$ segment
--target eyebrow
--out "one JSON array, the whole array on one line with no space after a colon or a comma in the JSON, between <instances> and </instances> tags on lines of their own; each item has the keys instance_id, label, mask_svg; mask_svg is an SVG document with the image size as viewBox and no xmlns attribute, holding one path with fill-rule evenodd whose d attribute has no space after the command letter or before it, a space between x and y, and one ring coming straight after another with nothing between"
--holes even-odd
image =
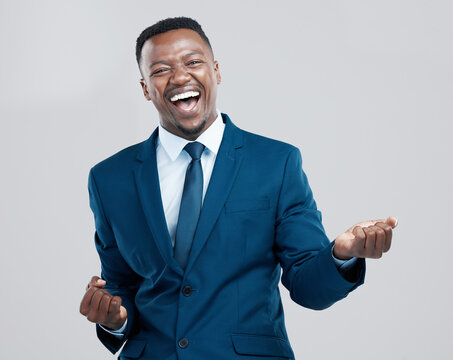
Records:
<instances>
[{"instance_id":1,"label":"eyebrow","mask_svg":"<svg viewBox=\"0 0 453 360\"><path fill-rule=\"evenodd\" d=\"M162 61L157 61L150 64L149 67L150 68L151 68L156 65L159 64L164 64L168 65L169 64L165 61L161 60Z\"/></svg>"},{"instance_id":2,"label":"eyebrow","mask_svg":"<svg viewBox=\"0 0 453 360\"><path fill-rule=\"evenodd\" d=\"M187 54L182 57L185 58L195 55L200 55L204 56L204 54L200 52L196 51L194 51L192 52Z\"/></svg>"},{"instance_id":3,"label":"eyebrow","mask_svg":"<svg viewBox=\"0 0 453 360\"><path fill-rule=\"evenodd\" d=\"M197 51L194 51L184 55L183 57L184 59L194 55L199 55L206 56L202 53ZM151 68L156 65L159 64L169 65L167 64L169 63L163 60L159 60L161 61L156 61L150 64L149 68Z\"/></svg>"}]
</instances>

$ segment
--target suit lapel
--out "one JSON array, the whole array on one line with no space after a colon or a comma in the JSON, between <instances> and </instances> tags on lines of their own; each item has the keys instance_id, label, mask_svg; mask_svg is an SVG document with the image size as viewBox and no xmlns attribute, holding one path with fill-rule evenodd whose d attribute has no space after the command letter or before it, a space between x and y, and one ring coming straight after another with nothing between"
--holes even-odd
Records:
<instances>
[{"instance_id":1,"label":"suit lapel","mask_svg":"<svg viewBox=\"0 0 453 360\"><path fill-rule=\"evenodd\" d=\"M156 129L148 140L144 144L142 151L138 154L137 158L140 163L136 168L134 172L135 178L140 200L147 222L157 246L162 256L168 265L175 270L178 274L183 275L183 271L173 256L173 251L163 209L158 175L155 144L158 134L158 129Z\"/></svg>"},{"instance_id":2,"label":"suit lapel","mask_svg":"<svg viewBox=\"0 0 453 360\"><path fill-rule=\"evenodd\" d=\"M186 272L188 273L199 255L211 232L228 196L235 178L236 178L242 159L241 146L242 148L242 134L240 130L234 126L229 118L226 114L221 114L225 123L225 128L222 142L217 155L214 167L206 194L192 245Z\"/></svg>"}]
</instances>

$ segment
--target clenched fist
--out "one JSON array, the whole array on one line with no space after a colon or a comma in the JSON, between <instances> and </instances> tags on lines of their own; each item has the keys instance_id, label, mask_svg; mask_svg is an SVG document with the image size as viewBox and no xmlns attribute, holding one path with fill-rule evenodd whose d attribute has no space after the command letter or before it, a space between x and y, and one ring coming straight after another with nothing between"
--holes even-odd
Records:
<instances>
[{"instance_id":1,"label":"clenched fist","mask_svg":"<svg viewBox=\"0 0 453 360\"><path fill-rule=\"evenodd\" d=\"M335 239L335 244L333 249L333 253L336 258L344 260L352 259L352 257L365 258L379 258L390 249L392 237L392 229L396 227L397 223L397 219L391 216L386 219L374 220L361 222L353 226Z\"/></svg>"},{"instance_id":2,"label":"clenched fist","mask_svg":"<svg viewBox=\"0 0 453 360\"><path fill-rule=\"evenodd\" d=\"M80 313L85 316L90 321L101 325L112 330L117 330L121 328L127 319L127 312L125 307L121 306L122 299L118 296L113 296L102 288L106 285L106 281L101 279L97 276L93 276L90 282L87 286L86 292L80 304Z\"/></svg>"}]
</instances>

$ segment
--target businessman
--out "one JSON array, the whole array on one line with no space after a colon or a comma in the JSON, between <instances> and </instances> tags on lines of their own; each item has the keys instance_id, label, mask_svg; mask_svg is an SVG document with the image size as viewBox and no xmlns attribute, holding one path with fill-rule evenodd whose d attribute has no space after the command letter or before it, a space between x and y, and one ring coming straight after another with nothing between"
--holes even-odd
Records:
<instances>
[{"instance_id":1,"label":"businessman","mask_svg":"<svg viewBox=\"0 0 453 360\"><path fill-rule=\"evenodd\" d=\"M325 233L302 163L299 150L288 144L249 133L236 127L227 115L216 109L217 86L221 83L220 70L209 41L199 24L190 18L172 18L163 20L144 30L137 40L136 57L142 77L140 82L145 98L153 103L159 113L160 123L149 139L120 151L92 168L89 177L90 205L95 217L95 243L102 265L101 277L92 277L80 305L80 312L96 325L98 338L114 354L123 346L119 359L199 360L264 359L295 359L288 340L278 286L280 279L296 303L311 309L325 309L364 282L365 258L379 258L390 249L393 229L398 221L393 217L356 223L330 243Z\"/></svg>"}]
</instances>

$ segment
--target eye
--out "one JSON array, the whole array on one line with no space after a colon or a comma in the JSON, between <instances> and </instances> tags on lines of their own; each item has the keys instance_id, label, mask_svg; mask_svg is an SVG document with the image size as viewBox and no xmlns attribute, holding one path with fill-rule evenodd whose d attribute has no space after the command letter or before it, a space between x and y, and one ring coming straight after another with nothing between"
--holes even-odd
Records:
<instances>
[{"instance_id":1,"label":"eye","mask_svg":"<svg viewBox=\"0 0 453 360\"><path fill-rule=\"evenodd\" d=\"M151 73L151 76L157 75L162 73L168 70L169 69L164 68L160 68L162 69L159 69Z\"/></svg>"},{"instance_id":2,"label":"eye","mask_svg":"<svg viewBox=\"0 0 453 360\"><path fill-rule=\"evenodd\" d=\"M202 62L199 60L192 60L187 64L190 65L194 65L199 64Z\"/></svg>"}]
</instances>

